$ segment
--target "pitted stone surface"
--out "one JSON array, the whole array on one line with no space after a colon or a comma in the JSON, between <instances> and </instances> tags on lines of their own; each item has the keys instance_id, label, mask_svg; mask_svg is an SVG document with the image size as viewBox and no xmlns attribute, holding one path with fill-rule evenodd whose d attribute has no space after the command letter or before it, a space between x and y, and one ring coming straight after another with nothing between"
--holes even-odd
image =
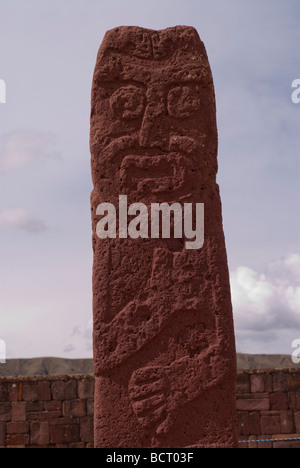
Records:
<instances>
[{"instance_id":1,"label":"pitted stone surface","mask_svg":"<svg viewBox=\"0 0 300 468\"><path fill-rule=\"evenodd\" d=\"M138 27L119 27L107 33L100 48L95 69L92 94L91 135L92 170L94 189L91 197L93 226L94 267L93 276L94 304L94 356L96 379L95 414L96 447L235 447L237 443L236 406L235 398L236 358L227 260L223 230L219 189L216 183L217 165L217 137L215 101L212 75L204 46L195 30L189 27L176 27L161 31L146 30ZM120 194L128 196L128 203L140 202L148 206L152 203L205 203L205 242L200 250L186 250L185 239L121 239L99 239L95 233L99 218L95 212L99 203L108 202L118 206Z\"/></svg>"}]
</instances>

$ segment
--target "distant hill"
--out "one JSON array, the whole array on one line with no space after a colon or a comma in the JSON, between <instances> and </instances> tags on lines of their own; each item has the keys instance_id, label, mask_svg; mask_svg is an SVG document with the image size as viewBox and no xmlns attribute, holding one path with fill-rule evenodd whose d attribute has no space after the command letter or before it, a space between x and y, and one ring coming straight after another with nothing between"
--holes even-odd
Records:
<instances>
[{"instance_id":1,"label":"distant hill","mask_svg":"<svg viewBox=\"0 0 300 468\"><path fill-rule=\"evenodd\" d=\"M49 357L45 358L21 359L11 359L7 360L6 364L0 364L0 376L10 376L14 377L23 376L46 375L93 374L93 359L68 359Z\"/></svg>"},{"instance_id":2,"label":"distant hill","mask_svg":"<svg viewBox=\"0 0 300 468\"><path fill-rule=\"evenodd\" d=\"M269 369L277 368L275 369L292 368L300 368L300 364L294 364L292 360L290 355L282 355L278 354L274 355L260 354L255 355L249 354L237 354L237 361L238 369Z\"/></svg>"},{"instance_id":3,"label":"distant hill","mask_svg":"<svg viewBox=\"0 0 300 468\"><path fill-rule=\"evenodd\" d=\"M93 374L93 363L92 359L65 359L59 358L48 357L44 358L24 359L9 359L6 364L0 364L0 376L7 376L15 377L22 376L45 375L56 375ZM300 365L293 364L290 355L261 355L239 354L237 356L238 369L255 369L278 368L300 368Z\"/></svg>"}]
</instances>

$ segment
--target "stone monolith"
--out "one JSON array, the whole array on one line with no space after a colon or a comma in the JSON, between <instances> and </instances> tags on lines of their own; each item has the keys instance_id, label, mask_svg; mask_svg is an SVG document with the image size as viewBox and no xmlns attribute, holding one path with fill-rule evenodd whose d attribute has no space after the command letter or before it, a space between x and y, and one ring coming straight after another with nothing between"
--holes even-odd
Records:
<instances>
[{"instance_id":1,"label":"stone monolith","mask_svg":"<svg viewBox=\"0 0 300 468\"><path fill-rule=\"evenodd\" d=\"M194 28L180 26L160 31L156 31L135 27L120 27L107 32L99 51L93 81L90 143L94 189L91 197L93 228L94 363L96 379L95 410L95 443L97 448L139 448L236 447L237 440L235 390L236 370L235 345L228 268L223 230L219 189L216 183L217 165L217 137L215 100L212 76L205 48ZM100 218L97 206L107 202L118 208L120 195L127 195L128 204L143 203L148 207L154 203L204 203L204 245L198 249L186 249L186 237L131 238L117 231L116 237L98 238L97 228Z\"/></svg>"}]
</instances>

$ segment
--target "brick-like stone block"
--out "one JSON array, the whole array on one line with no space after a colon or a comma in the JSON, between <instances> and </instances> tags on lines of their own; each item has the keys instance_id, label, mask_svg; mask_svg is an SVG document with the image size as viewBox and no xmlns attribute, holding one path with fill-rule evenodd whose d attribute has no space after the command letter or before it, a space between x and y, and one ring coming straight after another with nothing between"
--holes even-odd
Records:
<instances>
[{"instance_id":1,"label":"brick-like stone block","mask_svg":"<svg viewBox=\"0 0 300 468\"><path fill-rule=\"evenodd\" d=\"M19 446L23 447L29 445L29 434L8 434L6 440L6 445L9 446Z\"/></svg>"},{"instance_id":2,"label":"brick-like stone block","mask_svg":"<svg viewBox=\"0 0 300 468\"><path fill-rule=\"evenodd\" d=\"M26 403L24 402L20 402L14 401L11 403L12 407L12 419L11 417L12 422L19 422L26 421Z\"/></svg>"},{"instance_id":3,"label":"brick-like stone block","mask_svg":"<svg viewBox=\"0 0 300 468\"><path fill-rule=\"evenodd\" d=\"M28 401L30 402L26 402L26 412L39 412L43 410L44 409L44 405L43 401L33 401L35 402Z\"/></svg>"},{"instance_id":4,"label":"brick-like stone block","mask_svg":"<svg viewBox=\"0 0 300 468\"><path fill-rule=\"evenodd\" d=\"M22 398L22 384L21 382L19 383L8 383L8 387L9 401L15 402L16 401L20 401Z\"/></svg>"},{"instance_id":5,"label":"brick-like stone block","mask_svg":"<svg viewBox=\"0 0 300 468\"><path fill-rule=\"evenodd\" d=\"M271 449L273 445L272 442L260 442L257 444L257 448L266 449ZM264 440L268 439L272 439L272 436L270 435L263 435L259 437L259 439Z\"/></svg>"},{"instance_id":6,"label":"brick-like stone block","mask_svg":"<svg viewBox=\"0 0 300 468\"><path fill-rule=\"evenodd\" d=\"M289 408L295 410L299 409L300 411L300 392L295 391L293 392L289 392L288 395Z\"/></svg>"},{"instance_id":7,"label":"brick-like stone block","mask_svg":"<svg viewBox=\"0 0 300 468\"><path fill-rule=\"evenodd\" d=\"M0 408L0 422L6 422L11 420L12 411L11 404L12 403L1 403Z\"/></svg>"},{"instance_id":8,"label":"brick-like stone block","mask_svg":"<svg viewBox=\"0 0 300 468\"><path fill-rule=\"evenodd\" d=\"M251 393L264 393L265 389L264 380L264 375L262 374L254 374L250 376L251 389Z\"/></svg>"},{"instance_id":9,"label":"brick-like stone block","mask_svg":"<svg viewBox=\"0 0 300 468\"><path fill-rule=\"evenodd\" d=\"M237 410L242 411L268 411L270 408L270 403L268 398L256 398L252 399L246 399L238 400L237 403Z\"/></svg>"},{"instance_id":10,"label":"brick-like stone block","mask_svg":"<svg viewBox=\"0 0 300 468\"><path fill-rule=\"evenodd\" d=\"M51 426L50 429L50 443L55 444L63 444L76 443L80 441L80 429L79 425L69 425L65 426Z\"/></svg>"},{"instance_id":11,"label":"brick-like stone block","mask_svg":"<svg viewBox=\"0 0 300 468\"><path fill-rule=\"evenodd\" d=\"M273 375L273 391L274 393L281 392L287 392L288 390L288 374L284 371L280 372L274 372Z\"/></svg>"},{"instance_id":12,"label":"brick-like stone block","mask_svg":"<svg viewBox=\"0 0 300 468\"><path fill-rule=\"evenodd\" d=\"M250 375L248 374L243 373L239 372L237 376L236 391L237 395L241 394L250 393Z\"/></svg>"},{"instance_id":13,"label":"brick-like stone block","mask_svg":"<svg viewBox=\"0 0 300 468\"><path fill-rule=\"evenodd\" d=\"M273 391L273 377L272 373L268 373L264 374L264 383L265 389L264 391L268 393L272 393Z\"/></svg>"},{"instance_id":14,"label":"brick-like stone block","mask_svg":"<svg viewBox=\"0 0 300 468\"><path fill-rule=\"evenodd\" d=\"M300 434L300 410L299 412L295 412L294 416L295 420L295 428L297 433Z\"/></svg>"},{"instance_id":15,"label":"brick-like stone block","mask_svg":"<svg viewBox=\"0 0 300 468\"><path fill-rule=\"evenodd\" d=\"M77 382L75 381L70 381L65 383L65 389L64 398L65 400L69 400L78 398L77 391Z\"/></svg>"},{"instance_id":16,"label":"brick-like stone block","mask_svg":"<svg viewBox=\"0 0 300 468\"><path fill-rule=\"evenodd\" d=\"M0 383L0 402L7 402L8 400L8 388L7 383Z\"/></svg>"},{"instance_id":17,"label":"brick-like stone block","mask_svg":"<svg viewBox=\"0 0 300 468\"><path fill-rule=\"evenodd\" d=\"M71 443L69 447L71 449L83 449L85 448L85 444L82 442L78 443Z\"/></svg>"},{"instance_id":18,"label":"brick-like stone block","mask_svg":"<svg viewBox=\"0 0 300 468\"><path fill-rule=\"evenodd\" d=\"M63 414L64 417L77 418L85 417L86 415L86 401L84 400L70 400L63 402L62 408Z\"/></svg>"},{"instance_id":19,"label":"brick-like stone block","mask_svg":"<svg viewBox=\"0 0 300 468\"><path fill-rule=\"evenodd\" d=\"M27 413L27 419L30 421L39 420L39 421L43 420L47 420L54 419L61 417L62 414L61 411L42 411L40 412L33 412Z\"/></svg>"},{"instance_id":20,"label":"brick-like stone block","mask_svg":"<svg viewBox=\"0 0 300 468\"><path fill-rule=\"evenodd\" d=\"M273 434L281 431L281 421L280 414L272 412L268 413L270 414L265 414L261 416L261 430L263 434Z\"/></svg>"},{"instance_id":21,"label":"brick-like stone block","mask_svg":"<svg viewBox=\"0 0 300 468\"><path fill-rule=\"evenodd\" d=\"M1 447L5 446L6 440L6 423L4 422L0 422L0 447Z\"/></svg>"},{"instance_id":22,"label":"brick-like stone block","mask_svg":"<svg viewBox=\"0 0 300 468\"><path fill-rule=\"evenodd\" d=\"M92 443L94 439L94 430L93 419L91 418L85 418L80 420L80 440L83 442L88 443Z\"/></svg>"},{"instance_id":23,"label":"brick-like stone block","mask_svg":"<svg viewBox=\"0 0 300 468\"><path fill-rule=\"evenodd\" d=\"M26 383L23 385L22 394L22 400L29 402L35 402L39 400L38 391L38 387L36 382L29 382L31 383Z\"/></svg>"},{"instance_id":24,"label":"brick-like stone block","mask_svg":"<svg viewBox=\"0 0 300 468\"><path fill-rule=\"evenodd\" d=\"M89 399L88 401L87 399L87 416L93 416L94 414L94 401L93 399Z\"/></svg>"},{"instance_id":25,"label":"brick-like stone block","mask_svg":"<svg viewBox=\"0 0 300 468\"><path fill-rule=\"evenodd\" d=\"M31 445L46 446L50 443L50 439L49 422L47 421L35 421L30 423L30 441Z\"/></svg>"},{"instance_id":26,"label":"brick-like stone block","mask_svg":"<svg viewBox=\"0 0 300 468\"><path fill-rule=\"evenodd\" d=\"M64 400L65 392L65 382L61 381L51 382L51 392L53 400Z\"/></svg>"},{"instance_id":27,"label":"brick-like stone block","mask_svg":"<svg viewBox=\"0 0 300 468\"><path fill-rule=\"evenodd\" d=\"M237 396L237 400L242 400L249 399L253 398L253 395L250 393L245 393L243 394L238 394ZM257 397L255 394L255 398Z\"/></svg>"},{"instance_id":28,"label":"brick-like stone block","mask_svg":"<svg viewBox=\"0 0 300 468\"><path fill-rule=\"evenodd\" d=\"M287 441L283 442L274 442L273 444L273 448L286 449L299 449L300 447L300 441Z\"/></svg>"},{"instance_id":29,"label":"brick-like stone block","mask_svg":"<svg viewBox=\"0 0 300 468\"><path fill-rule=\"evenodd\" d=\"M287 375L284 371L282 372L275 372L273 375L273 391L276 392L285 392L288 390L288 386Z\"/></svg>"},{"instance_id":30,"label":"brick-like stone block","mask_svg":"<svg viewBox=\"0 0 300 468\"><path fill-rule=\"evenodd\" d=\"M238 432L240 436L243 435L248 435L250 434L249 429L249 421L248 412L238 412L237 418L238 420Z\"/></svg>"},{"instance_id":31,"label":"brick-like stone block","mask_svg":"<svg viewBox=\"0 0 300 468\"><path fill-rule=\"evenodd\" d=\"M60 418L53 419L49 419L49 425L52 426L65 426L79 424L80 422L79 418L75 418L59 417Z\"/></svg>"},{"instance_id":32,"label":"brick-like stone block","mask_svg":"<svg viewBox=\"0 0 300 468\"><path fill-rule=\"evenodd\" d=\"M299 434L295 433L290 434L282 433L275 433L277 434L272 434L272 438L275 439L283 439L290 438L288 439L295 438L299 438Z\"/></svg>"},{"instance_id":33,"label":"brick-like stone block","mask_svg":"<svg viewBox=\"0 0 300 468\"><path fill-rule=\"evenodd\" d=\"M38 382L38 392L39 400L42 401L50 401L51 399L51 393L50 382L46 381L42 381Z\"/></svg>"},{"instance_id":34,"label":"brick-like stone block","mask_svg":"<svg viewBox=\"0 0 300 468\"><path fill-rule=\"evenodd\" d=\"M254 393L256 394L251 393L250 395L250 399L269 399L270 394L266 392L262 393Z\"/></svg>"},{"instance_id":35,"label":"brick-like stone block","mask_svg":"<svg viewBox=\"0 0 300 468\"><path fill-rule=\"evenodd\" d=\"M78 381L78 397L81 399L93 399L94 397L94 380L90 379L86 379L88 380L84 380Z\"/></svg>"},{"instance_id":36,"label":"brick-like stone block","mask_svg":"<svg viewBox=\"0 0 300 468\"><path fill-rule=\"evenodd\" d=\"M289 391L293 390L300 390L300 373L297 374L295 373L291 374L289 374L288 377L287 382L288 380L288 389Z\"/></svg>"},{"instance_id":37,"label":"brick-like stone block","mask_svg":"<svg viewBox=\"0 0 300 468\"><path fill-rule=\"evenodd\" d=\"M249 415L249 430L251 435L259 434L261 433L260 422L260 413L257 411L253 412L250 412Z\"/></svg>"},{"instance_id":38,"label":"brick-like stone block","mask_svg":"<svg viewBox=\"0 0 300 468\"><path fill-rule=\"evenodd\" d=\"M270 395L270 409L273 410L287 410L288 408L288 401L287 394L282 392L277 392L279 393L274 393Z\"/></svg>"},{"instance_id":39,"label":"brick-like stone block","mask_svg":"<svg viewBox=\"0 0 300 468\"><path fill-rule=\"evenodd\" d=\"M25 434L29 432L29 424L26 422L10 422L8 423L7 424L7 434Z\"/></svg>"},{"instance_id":40,"label":"brick-like stone block","mask_svg":"<svg viewBox=\"0 0 300 468\"><path fill-rule=\"evenodd\" d=\"M45 401L44 404L44 410L47 411L61 411L62 407L62 402L57 400L52 400L54 401Z\"/></svg>"},{"instance_id":41,"label":"brick-like stone block","mask_svg":"<svg viewBox=\"0 0 300 468\"><path fill-rule=\"evenodd\" d=\"M281 424L281 432L287 434L291 434L295 432L294 414L293 411L282 411L280 412Z\"/></svg>"},{"instance_id":42,"label":"brick-like stone block","mask_svg":"<svg viewBox=\"0 0 300 468\"><path fill-rule=\"evenodd\" d=\"M254 442L252 442L248 444L248 448L251 449L258 448L258 443ZM249 436L248 440L257 440L259 438L258 435L259 434L255 434L257 435Z\"/></svg>"},{"instance_id":43,"label":"brick-like stone block","mask_svg":"<svg viewBox=\"0 0 300 468\"><path fill-rule=\"evenodd\" d=\"M54 400L69 400L76 399L77 397L77 382L75 381L55 381L57 382L52 382L51 387L51 391L53 399Z\"/></svg>"}]
</instances>

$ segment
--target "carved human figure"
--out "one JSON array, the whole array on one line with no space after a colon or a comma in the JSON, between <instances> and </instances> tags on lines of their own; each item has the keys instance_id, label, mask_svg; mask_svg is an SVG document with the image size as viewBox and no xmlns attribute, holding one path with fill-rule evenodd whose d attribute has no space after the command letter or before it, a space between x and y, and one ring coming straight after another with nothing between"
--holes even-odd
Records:
<instances>
[{"instance_id":1,"label":"carved human figure","mask_svg":"<svg viewBox=\"0 0 300 468\"><path fill-rule=\"evenodd\" d=\"M94 266L93 280L94 294L94 354L96 380L95 419L96 447L233 447L237 444L235 395L236 368L234 336L227 261L223 231L219 190L216 183L217 165L217 135L214 91L212 77L204 46L194 28L177 27L157 32L135 27L121 27L108 32L99 51L93 82L91 124L91 146L94 189L91 199L92 203ZM119 194L126 194L130 203L141 202L148 206L152 203L205 203L205 241L201 250L186 250L185 239L132 239L128 238L100 239L96 236L97 206L105 201L118 205Z\"/></svg>"}]
</instances>

